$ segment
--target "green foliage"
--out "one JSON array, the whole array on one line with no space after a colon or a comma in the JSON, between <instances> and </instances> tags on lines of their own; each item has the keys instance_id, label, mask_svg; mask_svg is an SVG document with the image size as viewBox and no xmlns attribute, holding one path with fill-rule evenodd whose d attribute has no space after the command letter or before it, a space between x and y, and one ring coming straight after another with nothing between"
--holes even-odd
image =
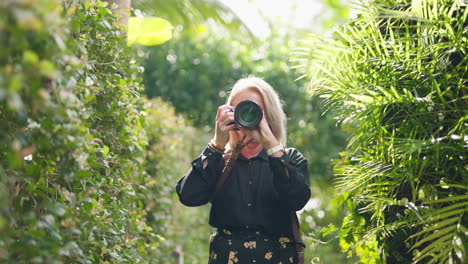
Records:
<instances>
[{"instance_id":1,"label":"green foliage","mask_svg":"<svg viewBox=\"0 0 468 264\"><path fill-rule=\"evenodd\" d=\"M146 148L153 148L154 140L149 146L145 128L152 128L155 123L145 119L144 102L140 96L138 68L126 43L125 35L111 13L102 1L17 1L8 0L0 2L0 151L0 263L149 263L155 255L161 240L161 219L152 212L154 202L155 180L147 173L154 173L149 168L156 163L151 153L145 154ZM167 205L163 203L156 208L161 211ZM151 133L151 141L155 134Z\"/></svg>"},{"instance_id":2,"label":"green foliage","mask_svg":"<svg viewBox=\"0 0 468 264\"><path fill-rule=\"evenodd\" d=\"M183 113L199 127L206 127L208 132L213 126L217 108L225 102L228 91L237 80L250 74L262 77L276 89L285 102L288 118L288 144L300 148L312 162L311 170L314 177L332 177L330 161L342 148L344 140L344 134L335 126L335 122L328 117L321 115L321 101L308 97L304 87L305 81L296 81L296 74L290 71L288 63L293 42L287 43L294 35L281 34L277 32L265 41L263 45L253 48L231 37L222 35L216 36L208 32L199 35L182 35L163 45L149 49L149 55L144 64L144 81L146 93L150 97L159 96L174 105L178 113Z\"/></svg>"},{"instance_id":3,"label":"green foliage","mask_svg":"<svg viewBox=\"0 0 468 264\"><path fill-rule=\"evenodd\" d=\"M338 0L322 0L323 4L327 6L331 11L332 15L329 19L324 21L323 24L323 28L326 30L330 29L333 26L339 24L343 24L348 18L349 20L349 7Z\"/></svg>"},{"instance_id":4,"label":"green foliage","mask_svg":"<svg viewBox=\"0 0 468 264\"><path fill-rule=\"evenodd\" d=\"M311 199L300 215L301 222L301 230L303 234L303 239L307 245L305 254L308 264L312 260L314 264L339 263L356 263L359 258L342 253L339 240L338 235L341 230L337 228L341 223L347 212L345 212L340 204L339 199L336 199L336 191L331 183L325 180L315 180L311 182L311 189L312 195Z\"/></svg>"},{"instance_id":5,"label":"green foliage","mask_svg":"<svg viewBox=\"0 0 468 264\"><path fill-rule=\"evenodd\" d=\"M372 1L364 8L365 12L336 31L335 39L316 38L304 43L311 56L303 57L301 65L312 81L311 91L322 96L330 109L334 109L336 118L351 135L347 151L336 164L336 172L340 175L337 186L352 214L345 218L340 233L341 243L344 250L355 249L364 263L379 262L375 255L376 250L380 251L381 261L388 263L466 263L466 240L468 201L467 189L468 183L466 159L468 154L466 146L468 131L466 124L468 99L466 90L468 73L468 66L466 58L468 45L467 32L468 15L467 6L463 1Z\"/></svg>"},{"instance_id":6,"label":"green foliage","mask_svg":"<svg viewBox=\"0 0 468 264\"><path fill-rule=\"evenodd\" d=\"M208 259L207 236L210 232L207 224L208 218L208 207L196 208L184 208L174 191L176 182L190 167L192 159L197 156L208 140L208 136L190 125L182 116L177 116L173 107L159 99L149 101L145 104L146 120L145 125L149 143L145 152L146 166L146 171L149 176L145 188L145 209L148 213L147 218L152 225L153 231L159 234L164 234L164 240L155 255L159 263L169 263L173 261L172 251L179 244L185 252L191 252L185 256L185 260L189 263L199 260L203 261Z\"/></svg>"},{"instance_id":7,"label":"green foliage","mask_svg":"<svg viewBox=\"0 0 468 264\"><path fill-rule=\"evenodd\" d=\"M219 91L227 91L230 84L234 83L236 79L241 77L245 74L240 65L246 65L247 59L240 52L236 53L230 50L236 43L228 47L222 39L213 38L209 35L198 36L183 35L163 45L149 49L150 53L144 64L144 83L147 96L151 98L160 96L166 101L174 105L179 113L185 113L197 126L212 125L218 106L224 102L225 93Z\"/></svg>"}]
</instances>

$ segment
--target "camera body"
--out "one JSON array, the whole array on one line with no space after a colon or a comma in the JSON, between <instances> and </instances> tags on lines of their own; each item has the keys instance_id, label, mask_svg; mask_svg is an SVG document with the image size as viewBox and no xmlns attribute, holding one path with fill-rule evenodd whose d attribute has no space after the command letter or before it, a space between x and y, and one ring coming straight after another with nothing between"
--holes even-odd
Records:
<instances>
[{"instance_id":1,"label":"camera body","mask_svg":"<svg viewBox=\"0 0 468 264\"><path fill-rule=\"evenodd\" d=\"M257 127L263 117L263 111L259 104L254 101L246 99L242 101L238 104L234 110L231 109L227 111L234 111L234 117L235 121L239 126L250 129Z\"/></svg>"}]
</instances>

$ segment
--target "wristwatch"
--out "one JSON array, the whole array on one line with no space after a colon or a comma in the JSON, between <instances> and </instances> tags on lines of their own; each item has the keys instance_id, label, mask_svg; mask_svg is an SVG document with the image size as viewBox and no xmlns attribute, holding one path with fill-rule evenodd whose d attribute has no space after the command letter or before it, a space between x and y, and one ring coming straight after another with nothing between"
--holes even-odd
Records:
<instances>
[{"instance_id":1,"label":"wristwatch","mask_svg":"<svg viewBox=\"0 0 468 264\"><path fill-rule=\"evenodd\" d=\"M285 151L284 148L285 147L281 144L280 144L276 146L267 150L267 154L270 156L277 152L281 150Z\"/></svg>"}]
</instances>

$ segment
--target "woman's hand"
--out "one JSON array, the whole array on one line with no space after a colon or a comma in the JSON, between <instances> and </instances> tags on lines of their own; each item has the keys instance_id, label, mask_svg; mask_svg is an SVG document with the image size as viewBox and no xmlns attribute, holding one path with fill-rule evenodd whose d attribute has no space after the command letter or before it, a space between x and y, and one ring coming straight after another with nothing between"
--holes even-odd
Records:
<instances>
[{"instance_id":1,"label":"woman's hand","mask_svg":"<svg viewBox=\"0 0 468 264\"><path fill-rule=\"evenodd\" d=\"M214 141L218 146L223 147L228 143L229 139L229 131L238 127L235 123L234 118L233 106L223 105L218 108L216 119Z\"/></svg>"},{"instance_id":2,"label":"woman's hand","mask_svg":"<svg viewBox=\"0 0 468 264\"><path fill-rule=\"evenodd\" d=\"M259 125L253 129L241 128L241 130L244 134L249 136L259 143L266 149L272 148L280 144L276 138L275 137L269 126L267 121L266 120L264 115Z\"/></svg>"}]
</instances>

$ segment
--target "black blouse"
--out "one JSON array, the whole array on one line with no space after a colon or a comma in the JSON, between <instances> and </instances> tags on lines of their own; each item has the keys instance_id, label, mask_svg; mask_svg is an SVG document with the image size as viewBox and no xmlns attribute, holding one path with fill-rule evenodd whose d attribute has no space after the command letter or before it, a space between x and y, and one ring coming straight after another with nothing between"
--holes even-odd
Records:
<instances>
[{"instance_id":1,"label":"black blouse","mask_svg":"<svg viewBox=\"0 0 468 264\"><path fill-rule=\"evenodd\" d=\"M277 158L268 156L265 150L255 157L248 159L240 155L235 166L232 170L230 175L212 201L209 224L214 227L219 228L239 229L260 228L269 233L291 235L292 231L290 212L302 209L310 198L309 175L307 161L302 154L295 149L289 147L283 156ZM199 206L209 202L214 191L214 188L223 168L225 163L220 154L205 148L202 154L192 162L192 166L184 177L177 182L176 190L182 203L187 206ZM208 165L203 169L203 162L208 158ZM287 167L289 172L289 177L284 169Z\"/></svg>"}]
</instances>

